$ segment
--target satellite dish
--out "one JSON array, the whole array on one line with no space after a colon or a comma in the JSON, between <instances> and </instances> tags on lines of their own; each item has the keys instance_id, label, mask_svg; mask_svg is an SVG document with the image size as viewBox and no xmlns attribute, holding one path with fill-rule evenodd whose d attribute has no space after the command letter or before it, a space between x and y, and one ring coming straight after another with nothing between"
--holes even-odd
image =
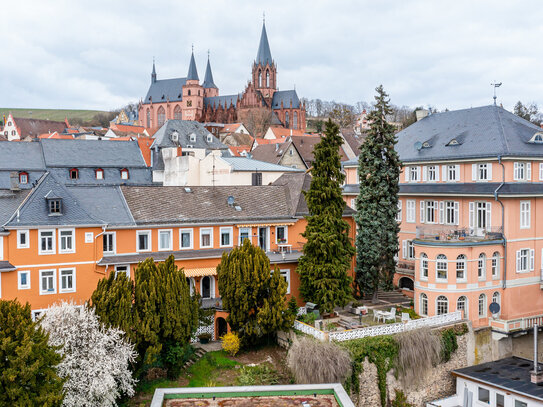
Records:
<instances>
[{"instance_id":1,"label":"satellite dish","mask_svg":"<svg viewBox=\"0 0 543 407\"><path fill-rule=\"evenodd\" d=\"M422 149L423 145L421 142L418 141L414 143L414 146L417 151L420 151Z\"/></svg>"},{"instance_id":2,"label":"satellite dish","mask_svg":"<svg viewBox=\"0 0 543 407\"><path fill-rule=\"evenodd\" d=\"M497 302L493 302L489 305L489 309L492 314L498 314L500 311L500 306Z\"/></svg>"},{"instance_id":3,"label":"satellite dish","mask_svg":"<svg viewBox=\"0 0 543 407\"><path fill-rule=\"evenodd\" d=\"M233 206L235 201L234 197L232 196L228 196L227 201L227 202L229 206Z\"/></svg>"}]
</instances>

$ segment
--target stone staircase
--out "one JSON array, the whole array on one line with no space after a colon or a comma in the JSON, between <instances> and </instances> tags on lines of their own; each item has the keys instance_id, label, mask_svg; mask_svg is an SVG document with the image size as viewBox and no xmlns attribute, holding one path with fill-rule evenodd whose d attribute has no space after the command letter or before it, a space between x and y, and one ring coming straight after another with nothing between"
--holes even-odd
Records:
<instances>
[{"instance_id":1,"label":"stone staircase","mask_svg":"<svg viewBox=\"0 0 543 407\"><path fill-rule=\"evenodd\" d=\"M194 346L195 348L195 352L193 356L184 364L183 369L187 370L191 366L208 352L209 351L205 348L198 346Z\"/></svg>"},{"instance_id":2,"label":"stone staircase","mask_svg":"<svg viewBox=\"0 0 543 407\"><path fill-rule=\"evenodd\" d=\"M405 295L400 291L392 290L394 291L385 291L379 290L377 294L378 305L397 305L408 306L411 302L413 300ZM367 298L370 300L372 298Z\"/></svg>"}]
</instances>

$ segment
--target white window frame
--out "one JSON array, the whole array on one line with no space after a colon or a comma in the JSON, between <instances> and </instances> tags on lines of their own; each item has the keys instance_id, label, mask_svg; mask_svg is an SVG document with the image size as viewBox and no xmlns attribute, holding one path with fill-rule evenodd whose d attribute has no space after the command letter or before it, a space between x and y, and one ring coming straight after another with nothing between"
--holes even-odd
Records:
<instances>
[{"instance_id":1,"label":"white window frame","mask_svg":"<svg viewBox=\"0 0 543 407\"><path fill-rule=\"evenodd\" d=\"M407 242L406 246L407 248L406 259L410 260L414 260L415 258L415 248L412 240L408 240L405 242Z\"/></svg>"},{"instance_id":2,"label":"white window frame","mask_svg":"<svg viewBox=\"0 0 543 407\"><path fill-rule=\"evenodd\" d=\"M3 236L0 236L0 260L3 260L4 256L4 241Z\"/></svg>"},{"instance_id":3,"label":"white window frame","mask_svg":"<svg viewBox=\"0 0 543 407\"><path fill-rule=\"evenodd\" d=\"M42 295L56 294L57 292L56 271L56 269L42 269L44 270L39 270L39 294ZM43 273L47 273L45 272L52 272L52 282L53 288L51 291L47 290L43 290Z\"/></svg>"},{"instance_id":4,"label":"white window frame","mask_svg":"<svg viewBox=\"0 0 543 407\"><path fill-rule=\"evenodd\" d=\"M158 250L161 251L169 251L173 250L173 230L171 229L160 229L159 228L157 238L158 236ZM163 233L168 233L169 235L168 246L166 247L161 247L162 242L161 237L162 232Z\"/></svg>"},{"instance_id":5,"label":"white window frame","mask_svg":"<svg viewBox=\"0 0 543 407\"><path fill-rule=\"evenodd\" d=\"M472 170L473 180L477 182L487 182L492 180L492 163L480 163L476 164L473 164Z\"/></svg>"},{"instance_id":6,"label":"white window frame","mask_svg":"<svg viewBox=\"0 0 543 407\"><path fill-rule=\"evenodd\" d=\"M286 225L275 226L275 238L276 244L288 244L288 226ZM284 228L285 243L279 243L277 238L278 234L277 232L279 228Z\"/></svg>"},{"instance_id":7,"label":"white window frame","mask_svg":"<svg viewBox=\"0 0 543 407\"><path fill-rule=\"evenodd\" d=\"M444 210L443 223L447 225L458 225L459 223L459 202L455 201L444 201ZM452 222L448 221L452 216Z\"/></svg>"},{"instance_id":8,"label":"white window frame","mask_svg":"<svg viewBox=\"0 0 543 407\"><path fill-rule=\"evenodd\" d=\"M483 293L479 295L478 300L478 317L481 318L485 318L487 315L487 301L486 294ZM481 298L483 301L482 307L481 304Z\"/></svg>"},{"instance_id":9,"label":"white window frame","mask_svg":"<svg viewBox=\"0 0 543 407\"><path fill-rule=\"evenodd\" d=\"M520 248L516 253L516 273L527 273L534 270L534 249L526 248ZM525 268L523 264L521 264L525 262Z\"/></svg>"},{"instance_id":10,"label":"white window frame","mask_svg":"<svg viewBox=\"0 0 543 407\"><path fill-rule=\"evenodd\" d=\"M30 247L29 237L30 238L29 230L17 230L17 249L25 249ZM20 239L21 235L25 235L25 244L22 244L20 243Z\"/></svg>"},{"instance_id":11,"label":"white window frame","mask_svg":"<svg viewBox=\"0 0 543 407\"><path fill-rule=\"evenodd\" d=\"M179 249L182 250L188 250L193 249L194 245L194 241L193 236L194 238L193 229L191 228L183 228L179 229ZM182 237L183 233L188 233L190 237L190 243L188 247L182 247L183 241Z\"/></svg>"},{"instance_id":12,"label":"white window frame","mask_svg":"<svg viewBox=\"0 0 543 407\"><path fill-rule=\"evenodd\" d=\"M429 302L428 297L425 293L421 293L419 297L419 314L422 316L427 316L429 311L428 308ZM425 304L425 306L422 305Z\"/></svg>"},{"instance_id":13,"label":"white window frame","mask_svg":"<svg viewBox=\"0 0 543 407\"><path fill-rule=\"evenodd\" d=\"M93 243L94 239L94 235L93 232L85 232L85 243Z\"/></svg>"},{"instance_id":14,"label":"white window frame","mask_svg":"<svg viewBox=\"0 0 543 407\"><path fill-rule=\"evenodd\" d=\"M416 182L420 181L420 166L409 166L408 182Z\"/></svg>"},{"instance_id":15,"label":"white window frame","mask_svg":"<svg viewBox=\"0 0 543 407\"><path fill-rule=\"evenodd\" d=\"M439 254L436 258L435 263L435 271L436 281L439 282L447 282L449 277L448 273L449 261L445 254L444 257L445 255L445 259L439 259L437 258L443 254ZM438 269L438 264L441 263L445 263L445 269ZM439 271L444 271L445 273L445 278L439 277Z\"/></svg>"},{"instance_id":16,"label":"white window frame","mask_svg":"<svg viewBox=\"0 0 543 407\"><path fill-rule=\"evenodd\" d=\"M199 246L201 249L208 248L213 248L213 228L211 227L207 227L205 228L200 228L199 231ZM211 245L207 246L202 245L202 238L205 233L205 232L210 231L209 236L210 234L210 244Z\"/></svg>"},{"instance_id":17,"label":"white window frame","mask_svg":"<svg viewBox=\"0 0 543 407\"><path fill-rule=\"evenodd\" d=\"M351 204L350 205L351 209L356 210L356 198L352 198L351 200Z\"/></svg>"},{"instance_id":18,"label":"white window frame","mask_svg":"<svg viewBox=\"0 0 543 407\"><path fill-rule=\"evenodd\" d=\"M439 166L433 165L425 167L427 168L427 181L430 182L435 182L439 181Z\"/></svg>"},{"instance_id":19,"label":"white window frame","mask_svg":"<svg viewBox=\"0 0 543 407\"><path fill-rule=\"evenodd\" d=\"M397 222L401 222L402 220L402 201L400 200L398 200L397 208L398 208L397 214L396 216L396 220Z\"/></svg>"},{"instance_id":20,"label":"white window frame","mask_svg":"<svg viewBox=\"0 0 543 407\"><path fill-rule=\"evenodd\" d=\"M421 271L420 276L421 280L428 280L429 270L429 261L428 257L425 253L421 253L420 258L420 269Z\"/></svg>"},{"instance_id":21,"label":"white window frame","mask_svg":"<svg viewBox=\"0 0 543 407\"><path fill-rule=\"evenodd\" d=\"M531 225L531 201L527 200L528 201L520 201L520 229L530 229Z\"/></svg>"},{"instance_id":22,"label":"white window frame","mask_svg":"<svg viewBox=\"0 0 543 407\"><path fill-rule=\"evenodd\" d=\"M443 167L447 170L443 173L445 174L443 181L452 182L456 182L460 181L460 167L457 163L456 165L447 165ZM455 175L452 178L451 175ZM445 178L446 175L446 180Z\"/></svg>"},{"instance_id":23,"label":"white window frame","mask_svg":"<svg viewBox=\"0 0 543 407\"><path fill-rule=\"evenodd\" d=\"M30 270L18 270L17 274L17 278L18 288L20 290L30 289L31 287L31 274ZM21 275L23 275L24 274L28 275L27 276L27 283L24 285L21 284Z\"/></svg>"},{"instance_id":24,"label":"white window frame","mask_svg":"<svg viewBox=\"0 0 543 407\"><path fill-rule=\"evenodd\" d=\"M111 235L112 237L112 249L114 250L108 251L103 251L103 254L115 254L116 252L116 232L105 232L103 235L103 242L106 237ZM102 246L103 248L103 245Z\"/></svg>"},{"instance_id":25,"label":"white window frame","mask_svg":"<svg viewBox=\"0 0 543 407\"><path fill-rule=\"evenodd\" d=\"M498 279L500 275L500 257L499 252L495 252L492 256L491 261L491 274L493 279Z\"/></svg>"},{"instance_id":26,"label":"white window frame","mask_svg":"<svg viewBox=\"0 0 543 407\"><path fill-rule=\"evenodd\" d=\"M233 227L221 227L220 230L220 239L219 243L220 247L233 247ZM222 244L222 237L224 233L227 233L229 236L229 244L225 245Z\"/></svg>"},{"instance_id":27,"label":"white window frame","mask_svg":"<svg viewBox=\"0 0 543 407\"><path fill-rule=\"evenodd\" d=\"M59 293L65 293L76 292L76 271L75 267L72 267L68 268L60 268L59 271ZM72 271L72 288L63 288L62 285L62 272L64 271Z\"/></svg>"},{"instance_id":28,"label":"white window frame","mask_svg":"<svg viewBox=\"0 0 543 407\"><path fill-rule=\"evenodd\" d=\"M285 278L285 279L287 283L287 290L286 294L290 294L291 293L290 280L290 276L291 270L289 269L280 269L280 273L283 278ZM272 272L273 274L273 269Z\"/></svg>"},{"instance_id":29,"label":"white window frame","mask_svg":"<svg viewBox=\"0 0 543 407\"><path fill-rule=\"evenodd\" d=\"M416 223L416 200L407 200L406 203L406 222L409 223Z\"/></svg>"},{"instance_id":30,"label":"white window frame","mask_svg":"<svg viewBox=\"0 0 543 407\"><path fill-rule=\"evenodd\" d=\"M46 255L55 254L56 252L56 234L54 229L39 229L38 232L39 241L38 252L39 255ZM52 249L50 250L42 250L42 233L48 233L50 232L51 233L52 245Z\"/></svg>"},{"instance_id":31,"label":"white window frame","mask_svg":"<svg viewBox=\"0 0 543 407\"><path fill-rule=\"evenodd\" d=\"M542 181L543 181L543 163L540 163L539 166L539 180Z\"/></svg>"},{"instance_id":32,"label":"white window frame","mask_svg":"<svg viewBox=\"0 0 543 407\"><path fill-rule=\"evenodd\" d=\"M448 313L449 311L449 299L444 295L440 295L436 297L436 302L435 315L444 315ZM439 312L440 298L444 298L446 306L445 312Z\"/></svg>"},{"instance_id":33,"label":"white window frame","mask_svg":"<svg viewBox=\"0 0 543 407\"><path fill-rule=\"evenodd\" d=\"M116 278L118 274L122 272L123 273L126 275L127 275L128 279L130 279L130 264L117 264L119 265L115 265L115 271L114 269L115 275ZM119 271L120 268L126 268L126 270Z\"/></svg>"},{"instance_id":34,"label":"white window frame","mask_svg":"<svg viewBox=\"0 0 543 407\"><path fill-rule=\"evenodd\" d=\"M140 230L136 231L136 251L139 252L151 252L152 248L152 235L151 230ZM147 235L148 237L147 241L148 243L148 248L146 249L140 249L139 244L139 236L141 235Z\"/></svg>"},{"instance_id":35,"label":"white window frame","mask_svg":"<svg viewBox=\"0 0 543 407\"><path fill-rule=\"evenodd\" d=\"M467 280L467 257L462 254L458 256L455 262L456 277L456 281L459 282L466 282ZM458 277L458 272L462 269L462 277ZM461 269L459 267L460 263L462 265ZM458 259L460 258L458 257L463 256L463 258Z\"/></svg>"},{"instance_id":36,"label":"white window frame","mask_svg":"<svg viewBox=\"0 0 543 407\"><path fill-rule=\"evenodd\" d=\"M435 213L438 211L438 205L437 201L429 200L425 200L424 203L424 223L431 224L437 224L439 215ZM430 213L432 217L432 221L429 221L429 217Z\"/></svg>"},{"instance_id":37,"label":"white window frame","mask_svg":"<svg viewBox=\"0 0 543 407\"><path fill-rule=\"evenodd\" d=\"M243 243L241 239L242 231L246 231L248 232L248 236L247 238L252 244L252 227L242 227L238 229L238 244L240 247Z\"/></svg>"},{"instance_id":38,"label":"white window frame","mask_svg":"<svg viewBox=\"0 0 543 407\"><path fill-rule=\"evenodd\" d=\"M202 276L202 278L200 280L200 292L201 298L211 299L216 298L215 295L215 280L214 276L210 275L206 276ZM205 277L209 277L210 281L210 297L203 297L203 282Z\"/></svg>"},{"instance_id":39,"label":"white window frame","mask_svg":"<svg viewBox=\"0 0 543 407\"><path fill-rule=\"evenodd\" d=\"M480 253L477 259L477 276L479 281L483 281L487 279L486 278L487 257L485 253Z\"/></svg>"},{"instance_id":40,"label":"white window frame","mask_svg":"<svg viewBox=\"0 0 543 407\"><path fill-rule=\"evenodd\" d=\"M74 253L76 252L75 247L75 229L58 229L59 253L64 254L70 253ZM69 249L62 249L62 232L71 232L71 239L72 247Z\"/></svg>"}]
</instances>

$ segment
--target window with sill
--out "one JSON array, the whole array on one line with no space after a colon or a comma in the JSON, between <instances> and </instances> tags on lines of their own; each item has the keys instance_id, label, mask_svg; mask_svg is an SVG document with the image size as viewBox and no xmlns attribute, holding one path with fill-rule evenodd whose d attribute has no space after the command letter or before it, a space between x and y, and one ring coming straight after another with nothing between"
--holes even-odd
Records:
<instances>
[{"instance_id":1,"label":"window with sill","mask_svg":"<svg viewBox=\"0 0 543 407\"><path fill-rule=\"evenodd\" d=\"M180 248L183 249L192 249L193 247L193 230L191 229L181 229L180 232Z\"/></svg>"},{"instance_id":2,"label":"window with sill","mask_svg":"<svg viewBox=\"0 0 543 407\"><path fill-rule=\"evenodd\" d=\"M439 280L447 280L447 271L448 266L447 262L447 258L445 255L441 254L437 256L436 261L436 278Z\"/></svg>"},{"instance_id":3,"label":"window with sill","mask_svg":"<svg viewBox=\"0 0 543 407\"><path fill-rule=\"evenodd\" d=\"M466 318L467 316L467 307L468 301L466 296L462 296L458 298L457 303L457 311L463 311L463 317Z\"/></svg>"},{"instance_id":4,"label":"window with sill","mask_svg":"<svg viewBox=\"0 0 543 407\"><path fill-rule=\"evenodd\" d=\"M492 164L488 163L482 163L478 164L472 164L472 180L475 181L490 181L492 178Z\"/></svg>"},{"instance_id":5,"label":"window with sill","mask_svg":"<svg viewBox=\"0 0 543 407\"><path fill-rule=\"evenodd\" d=\"M22 271L18 271L18 289L21 290L26 289L30 289L30 271L26 270Z\"/></svg>"},{"instance_id":6,"label":"window with sill","mask_svg":"<svg viewBox=\"0 0 543 407\"><path fill-rule=\"evenodd\" d=\"M478 302L478 313L479 317L485 317L486 315L486 296L485 294L481 294L479 297Z\"/></svg>"},{"instance_id":7,"label":"window with sill","mask_svg":"<svg viewBox=\"0 0 543 407\"><path fill-rule=\"evenodd\" d=\"M251 235L252 231L251 228L240 228L239 231L239 245L242 245L245 239L249 239L251 242Z\"/></svg>"},{"instance_id":8,"label":"window with sill","mask_svg":"<svg viewBox=\"0 0 543 407\"><path fill-rule=\"evenodd\" d=\"M103 236L103 253L106 254L114 254L115 252L115 233L104 233Z\"/></svg>"},{"instance_id":9,"label":"window with sill","mask_svg":"<svg viewBox=\"0 0 543 407\"><path fill-rule=\"evenodd\" d=\"M56 292L55 277L55 270L40 270L40 294L51 294Z\"/></svg>"},{"instance_id":10,"label":"window with sill","mask_svg":"<svg viewBox=\"0 0 543 407\"><path fill-rule=\"evenodd\" d=\"M466 278L466 256L462 254L457 257L456 262L456 276L457 280L465 280Z\"/></svg>"},{"instance_id":11,"label":"window with sill","mask_svg":"<svg viewBox=\"0 0 543 407\"><path fill-rule=\"evenodd\" d=\"M446 179L443 181L454 182L460 181L460 166L458 165L447 165L446 168Z\"/></svg>"},{"instance_id":12,"label":"window with sill","mask_svg":"<svg viewBox=\"0 0 543 407\"><path fill-rule=\"evenodd\" d=\"M486 255L483 253L482 252L479 256L478 261L478 279L483 280L485 279L486 275Z\"/></svg>"},{"instance_id":13,"label":"window with sill","mask_svg":"<svg viewBox=\"0 0 543 407\"><path fill-rule=\"evenodd\" d=\"M411 166L410 165L408 175L409 173L408 180L410 182L415 182L419 181L420 167L416 166Z\"/></svg>"},{"instance_id":14,"label":"window with sill","mask_svg":"<svg viewBox=\"0 0 543 407\"><path fill-rule=\"evenodd\" d=\"M425 176L425 181L431 182L435 182L439 180L438 177L439 166L428 166L426 167Z\"/></svg>"},{"instance_id":15,"label":"window with sill","mask_svg":"<svg viewBox=\"0 0 543 407\"><path fill-rule=\"evenodd\" d=\"M450 225L458 225L459 223L459 202L451 201L444 201L444 205L445 215L443 220L445 224Z\"/></svg>"},{"instance_id":16,"label":"window with sill","mask_svg":"<svg viewBox=\"0 0 543 407\"><path fill-rule=\"evenodd\" d=\"M497 278L499 277L500 269L499 271L500 265L500 256L499 252L494 252L492 256L491 264L492 272L492 276L493 278Z\"/></svg>"},{"instance_id":17,"label":"window with sill","mask_svg":"<svg viewBox=\"0 0 543 407\"><path fill-rule=\"evenodd\" d=\"M158 231L159 243L159 250L172 250L172 230L160 230Z\"/></svg>"},{"instance_id":18,"label":"window with sill","mask_svg":"<svg viewBox=\"0 0 543 407\"><path fill-rule=\"evenodd\" d=\"M54 231L50 230L46 231L40 231L39 234L40 241L39 252L41 254L50 254L54 253L55 249L54 235Z\"/></svg>"},{"instance_id":19,"label":"window with sill","mask_svg":"<svg viewBox=\"0 0 543 407\"><path fill-rule=\"evenodd\" d=\"M123 169L120 171L121 179L124 180L128 180L129 178L129 173L128 169Z\"/></svg>"},{"instance_id":20,"label":"window with sill","mask_svg":"<svg viewBox=\"0 0 543 407\"><path fill-rule=\"evenodd\" d=\"M428 298L426 294L422 293L420 296L420 300L419 313L420 315L424 316L428 315Z\"/></svg>"},{"instance_id":21,"label":"window with sill","mask_svg":"<svg viewBox=\"0 0 543 407\"><path fill-rule=\"evenodd\" d=\"M75 269L60 269L60 292L75 292Z\"/></svg>"},{"instance_id":22,"label":"window with sill","mask_svg":"<svg viewBox=\"0 0 543 407\"><path fill-rule=\"evenodd\" d=\"M130 269L128 265L119 265L115 266L115 277L117 277L122 274L124 274L129 280L130 276Z\"/></svg>"},{"instance_id":23,"label":"window with sill","mask_svg":"<svg viewBox=\"0 0 543 407\"><path fill-rule=\"evenodd\" d=\"M47 200L49 215L58 215L62 214L62 199L58 198L54 198L56 199L47 199Z\"/></svg>"},{"instance_id":24,"label":"window with sill","mask_svg":"<svg viewBox=\"0 0 543 407\"><path fill-rule=\"evenodd\" d=\"M437 201L421 201L421 222L424 223L435 224L436 222L436 213L438 206Z\"/></svg>"},{"instance_id":25,"label":"window with sill","mask_svg":"<svg viewBox=\"0 0 543 407\"><path fill-rule=\"evenodd\" d=\"M498 292L494 292L492 296L492 302L501 305L500 302L500 293Z\"/></svg>"},{"instance_id":26,"label":"window with sill","mask_svg":"<svg viewBox=\"0 0 543 407\"><path fill-rule=\"evenodd\" d=\"M526 249L521 249L516 252L516 268L517 272L528 272L534 270L534 249L524 248Z\"/></svg>"},{"instance_id":27,"label":"window with sill","mask_svg":"<svg viewBox=\"0 0 543 407\"><path fill-rule=\"evenodd\" d=\"M232 245L232 238L233 230L230 226L225 228L221 228L220 231L220 243L221 247L231 247Z\"/></svg>"},{"instance_id":28,"label":"window with sill","mask_svg":"<svg viewBox=\"0 0 543 407\"><path fill-rule=\"evenodd\" d=\"M416 201L414 200L407 200L406 203L407 208L406 213L406 222L413 223L417 222L416 221Z\"/></svg>"},{"instance_id":29,"label":"window with sill","mask_svg":"<svg viewBox=\"0 0 543 407\"><path fill-rule=\"evenodd\" d=\"M27 230L18 230L17 233L17 248L20 249L29 248L29 231Z\"/></svg>"},{"instance_id":30,"label":"window with sill","mask_svg":"<svg viewBox=\"0 0 543 407\"><path fill-rule=\"evenodd\" d=\"M211 228L208 228L204 229L200 229L200 247L203 248L211 248L213 245L212 238L212 234L213 230Z\"/></svg>"},{"instance_id":31,"label":"window with sill","mask_svg":"<svg viewBox=\"0 0 543 407\"><path fill-rule=\"evenodd\" d=\"M287 227L285 226L277 226L276 229L276 238L277 244L286 244L288 240L287 237Z\"/></svg>"},{"instance_id":32,"label":"window with sill","mask_svg":"<svg viewBox=\"0 0 543 407\"><path fill-rule=\"evenodd\" d=\"M420 257L421 267L421 278L426 279L428 278L428 257L425 253L421 253Z\"/></svg>"},{"instance_id":33,"label":"window with sill","mask_svg":"<svg viewBox=\"0 0 543 407\"><path fill-rule=\"evenodd\" d=\"M480 387L478 387L478 401L486 404L490 404L490 391L487 389Z\"/></svg>"},{"instance_id":34,"label":"window with sill","mask_svg":"<svg viewBox=\"0 0 543 407\"><path fill-rule=\"evenodd\" d=\"M98 180L103 180L104 178L104 171L101 169L96 169L95 172L95 178Z\"/></svg>"},{"instance_id":35,"label":"window with sill","mask_svg":"<svg viewBox=\"0 0 543 407\"><path fill-rule=\"evenodd\" d=\"M436 304L436 315L440 315L447 314L448 312L448 298L442 295L437 297Z\"/></svg>"},{"instance_id":36,"label":"window with sill","mask_svg":"<svg viewBox=\"0 0 543 407\"><path fill-rule=\"evenodd\" d=\"M520 201L520 228L523 229L529 229L530 227L530 215L531 211L530 208L531 206L530 201Z\"/></svg>"},{"instance_id":37,"label":"window with sill","mask_svg":"<svg viewBox=\"0 0 543 407\"><path fill-rule=\"evenodd\" d=\"M151 232L149 231L138 231L137 234L137 251L150 251L151 249L150 238L151 240Z\"/></svg>"},{"instance_id":38,"label":"window with sill","mask_svg":"<svg viewBox=\"0 0 543 407\"><path fill-rule=\"evenodd\" d=\"M59 237L60 243L59 252L62 253L71 253L75 251L74 246L74 230L59 230Z\"/></svg>"},{"instance_id":39,"label":"window with sill","mask_svg":"<svg viewBox=\"0 0 543 407\"><path fill-rule=\"evenodd\" d=\"M531 179L531 163L521 162L514 162L514 175L513 179L516 181L530 181Z\"/></svg>"}]
</instances>

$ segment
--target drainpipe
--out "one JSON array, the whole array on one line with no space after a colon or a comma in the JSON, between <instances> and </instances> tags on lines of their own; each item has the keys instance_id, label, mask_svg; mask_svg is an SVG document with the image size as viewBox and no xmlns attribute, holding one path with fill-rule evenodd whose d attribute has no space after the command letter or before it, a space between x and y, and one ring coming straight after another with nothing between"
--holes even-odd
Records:
<instances>
[{"instance_id":1,"label":"drainpipe","mask_svg":"<svg viewBox=\"0 0 543 407\"><path fill-rule=\"evenodd\" d=\"M504 248L503 275L503 279L502 288L505 289L506 287L507 263L507 240L505 236L504 219L504 207L503 203L499 198L498 192L505 182L505 167L502 162L501 155L498 155L498 162L502 167L502 181L499 185L494 192L495 201L499 202L501 206L502 221L501 221L503 241L502 242Z\"/></svg>"},{"instance_id":2,"label":"drainpipe","mask_svg":"<svg viewBox=\"0 0 543 407\"><path fill-rule=\"evenodd\" d=\"M107 225L103 225L102 228L102 232L96 235L95 238L94 250L95 268L95 272L103 274L105 274L107 270L107 266L105 272L98 271L97 266L97 261L96 263L97 257L97 249L96 240L97 238L105 233L107 228Z\"/></svg>"}]
</instances>

